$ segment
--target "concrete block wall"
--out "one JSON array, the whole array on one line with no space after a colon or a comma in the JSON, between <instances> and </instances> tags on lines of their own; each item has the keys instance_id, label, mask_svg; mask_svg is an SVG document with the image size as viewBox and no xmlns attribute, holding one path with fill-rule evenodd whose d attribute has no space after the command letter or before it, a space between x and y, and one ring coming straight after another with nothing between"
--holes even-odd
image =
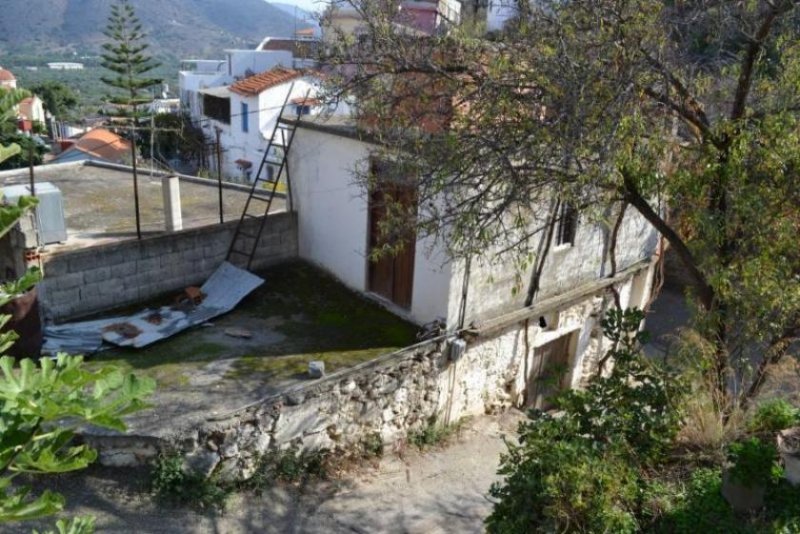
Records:
<instances>
[{"instance_id":1,"label":"concrete block wall","mask_svg":"<svg viewBox=\"0 0 800 534\"><path fill-rule=\"evenodd\" d=\"M61 322L126 305L133 304L193 285L201 285L225 259L237 222L232 222L144 238L42 255L44 278L39 287L41 304L46 318ZM259 269L297 256L297 222L294 213L281 213L268 216L252 268ZM255 234L261 218L246 220L244 232Z\"/></svg>"}]
</instances>

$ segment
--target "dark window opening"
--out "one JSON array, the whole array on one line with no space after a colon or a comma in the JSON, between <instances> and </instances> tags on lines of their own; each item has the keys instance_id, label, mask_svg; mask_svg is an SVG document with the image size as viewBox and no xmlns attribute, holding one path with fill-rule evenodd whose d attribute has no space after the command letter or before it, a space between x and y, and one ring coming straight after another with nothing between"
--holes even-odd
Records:
<instances>
[{"instance_id":1,"label":"dark window opening","mask_svg":"<svg viewBox=\"0 0 800 534\"><path fill-rule=\"evenodd\" d=\"M574 244L578 221L578 211L571 203L562 201L559 211L556 230L556 244L557 246Z\"/></svg>"},{"instance_id":2,"label":"dark window opening","mask_svg":"<svg viewBox=\"0 0 800 534\"><path fill-rule=\"evenodd\" d=\"M296 105L296 113L298 116L305 115L309 115L311 112L311 106L309 105Z\"/></svg>"},{"instance_id":3,"label":"dark window opening","mask_svg":"<svg viewBox=\"0 0 800 534\"><path fill-rule=\"evenodd\" d=\"M208 117L227 124L230 124L231 115L230 108L230 99L204 94L203 97L203 114Z\"/></svg>"},{"instance_id":4,"label":"dark window opening","mask_svg":"<svg viewBox=\"0 0 800 534\"><path fill-rule=\"evenodd\" d=\"M249 107L247 103L241 103L242 128L242 132L247 133L249 130Z\"/></svg>"}]
</instances>

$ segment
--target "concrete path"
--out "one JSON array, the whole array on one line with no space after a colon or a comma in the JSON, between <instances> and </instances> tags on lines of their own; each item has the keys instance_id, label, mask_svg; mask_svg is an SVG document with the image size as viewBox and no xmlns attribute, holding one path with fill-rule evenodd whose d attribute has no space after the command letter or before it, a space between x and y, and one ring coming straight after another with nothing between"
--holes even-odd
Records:
<instances>
[{"instance_id":1,"label":"concrete path","mask_svg":"<svg viewBox=\"0 0 800 534\"><path fill-rule=\"evenodd\" d=\"M147 474L141 470L99 469L48 479L47 487L60 492L67 498L69 515L94 515L97 519L97 533L327 533L477 533L483 531L483 520L493 507L487 495L490 484L499 479L496 473L500 455L505 449L503 436L514 439L517 424L523 417L521 413L513 411L499 416L485 416L469 421L448 447L422 453L408 448L400 454L387 454L378 466L364 467L347 480L316 484L303 488L285 487L272 489L261 495L239 494L230 499L226 513L216 515L182 508L165 507L154 501L147 491ZM29 533L34 526L40 528L46 524L27 524L11 531Z\"/></svg>"}]
</instances>

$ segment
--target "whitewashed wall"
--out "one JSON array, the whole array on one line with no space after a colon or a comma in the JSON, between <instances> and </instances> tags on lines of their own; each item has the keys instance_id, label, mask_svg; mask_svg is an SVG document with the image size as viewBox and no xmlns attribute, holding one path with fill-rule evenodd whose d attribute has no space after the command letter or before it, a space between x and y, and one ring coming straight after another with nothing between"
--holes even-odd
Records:
<instances>
[{"instance_id":1,"label":"whitewashed wall","mask_svg":"<svg viewBox=\"0 0 800 534\"><path fill-rule=\"evenodd\" d=\"M239 159L247 160L253 163L251 179L255 179L255 175L283 105L290 87L293 89L290 99L305 96L310 89L312 96L316 94L316 86L311 78L296 79L293 86L290 82L269 89L256 96L243 96L232 92L230 101L231 111L231 125L223 129L221 143L224 150L222 171L225 176L243 179L244 175L235 162ZM243 117L241 111L241 103L248 104L248 132L242 130ZM294 108L290 107L286 109L288 118L294 118Z\"/></svg>"},{"instance_id":2,"label":"whitewashed wall","mask_svg":"<svg viewBox=\"0 0 800 534\"><path fill-rule=\"evenodd\" d=\"M600 279L611 274L610 263L605 253L611 230L599 224L588 220L586 216L580 216L573 246L556 247L553 243L543 269L538 298L545 298L573 289L578 285ZM473 260L471 264L465 323L490 318L520 307L524 304L533 266L521 267L513 253L497 254L490 253ZM651 225L633 209L628 208L619 233L616 258L617 273L639 262L652 258L657 248L658 235ZM464 274L464 264L460 261L456 268L450 296L450 317L452 321L461 302L461 290ZM649 298L649 285L641 283L639 289L638 307ZM538 250L538 241L533 243L532 250Z\"/></svg>"},{"instance_id":3,"label":"whitewashed wall","mask_svg":"<svg viewBox=\"0 0 800 534\"><path fill-rule=\"evenodd\" d=\"M367 291L368 259L368 203L360 186L356 183L355 172L369 155L370 145L358 140L300 126L290 156L294 209L298 212L300 256L328 270L352 289L363 292ZM447 317L451 275L449 263L443 253L429 241L419 240L416 250L412 302L408 317L419 324Z\"/></svg>"}]
</instances>

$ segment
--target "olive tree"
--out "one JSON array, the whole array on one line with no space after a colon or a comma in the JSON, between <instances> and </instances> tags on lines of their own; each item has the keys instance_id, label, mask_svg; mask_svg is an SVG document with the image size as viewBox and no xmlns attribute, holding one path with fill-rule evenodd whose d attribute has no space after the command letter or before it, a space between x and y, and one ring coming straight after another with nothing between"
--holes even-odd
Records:
<instances>
[{"instance_id":1,"label":"olive tree","mask_svg":"<svg viewBox=\"0 0 800 534\"><path fill-rule=\"evenodd\" d=\"M528 250L550 232L560 212L559 203L569 202L589 218L617 228L626 211L635 210L661 234L689 274L696 324L713 362L708 371L720 407L726 412L756 396L770 365L782 358L800 331L800 249L796 243L800 220L800 49L797 0L710 1L624 0L518 2L517 14L501 31L488 34L473 22L451 25L431 36L420 36L401 23L397 1L345 0L360 14L363 34L358 40L340 31L328 47L324 60L332 67L331 93L354 101L358 121L384 142L376 151L397 163L393 166L413 178L419 191L418 232L445 238L453 255L473 255L501 243L507 248L541 257L546 251ZM529 269L528 304L536 297L537 264ZM535 207L550 206L544 215Z\"/></svg>"}]
</instances>

